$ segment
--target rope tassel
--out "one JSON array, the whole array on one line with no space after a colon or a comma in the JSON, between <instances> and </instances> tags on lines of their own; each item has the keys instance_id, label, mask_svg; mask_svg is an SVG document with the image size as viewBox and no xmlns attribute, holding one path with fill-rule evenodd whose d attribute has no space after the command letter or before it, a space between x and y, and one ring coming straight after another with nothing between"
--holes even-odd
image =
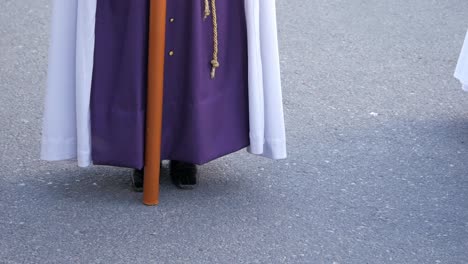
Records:
<instances>
[{"instance_id":1,"label":"rope tassel","mask_svg":"<svg viewBox=\"0 0 468 264\"><path fill-rule=\"evenodd\" d=\"M212 19L213 29L213 56L211 62L212 67L211 72L211 77L213 80L216 76L216 69L220 67L220 64L218 60L218 49L219 45L218 40L218 28L217 17L216 0L204 0L205 4L204 17L204 19L208 18L211 14ZM211 3L211 8L210 5L210 1Z\"/></svg>"},{"instance_id":2,"label":"rope tassel","mask_svg":"<svg viewBox=\"0 0 468 264\"><path fill-rule=\"evenodd\" d=\"M205 2L204 18L205 19L211 15L210 7L209 2L209 0L204 0Z\"/></svg>"}]
</instances>

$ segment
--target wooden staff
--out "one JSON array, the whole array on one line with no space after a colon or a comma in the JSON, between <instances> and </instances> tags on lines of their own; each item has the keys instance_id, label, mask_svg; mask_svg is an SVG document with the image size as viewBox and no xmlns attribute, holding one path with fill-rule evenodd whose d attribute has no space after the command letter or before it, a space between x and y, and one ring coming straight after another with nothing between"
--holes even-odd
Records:
<instances>
[{"instance_id":1,"label":"wooden staff","mask_svg":"<svg viewBox=\"0 0 468 264\"><path fill-rule=\"evenodd\" d=\"M160 172L161 150L162 119L163 105L163 92L164 70L165 46L166 14L166 0L150 0L149 56L148 67L148 80L146 124L146 145L144 179L144 183L143 204L151 206L159 204L159 184Z\"/></svg>"}]
</instances>

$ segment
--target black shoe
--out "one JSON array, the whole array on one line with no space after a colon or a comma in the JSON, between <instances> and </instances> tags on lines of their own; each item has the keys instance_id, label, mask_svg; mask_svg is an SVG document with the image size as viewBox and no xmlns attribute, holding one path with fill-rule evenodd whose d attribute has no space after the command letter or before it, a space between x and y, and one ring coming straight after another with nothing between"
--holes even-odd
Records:
<instances>
[{"instance_id":1,"label":"black shoe","mask_svg":"<svg viewBox=\"0 0 468 264\"><path fill-rule=\"evenodd\" d=\"M143 192L144 174L144 170L134 170L132 176L132 186L134 191L137 192Z\"/></svg>"},{"instance_id":2,"label":"black shoe","mask_svg":"<svg viewBox=\"0 0 468 264\"><path fill-rule=\"evenodd\" d=\"M197 177L196 179L197 171L197 166L194 164L176 161L170 161L170 173L172 181L178 188L183 189L192 189L197 183Z\"/></svg>"}]
</instances>

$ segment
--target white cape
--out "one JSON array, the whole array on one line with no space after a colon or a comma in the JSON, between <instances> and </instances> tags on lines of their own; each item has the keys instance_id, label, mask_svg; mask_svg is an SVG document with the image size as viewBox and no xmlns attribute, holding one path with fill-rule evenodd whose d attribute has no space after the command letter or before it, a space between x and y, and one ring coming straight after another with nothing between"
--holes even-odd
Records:
<instances>
[{"instance_id":1,"label":"white cape","mask_svg":"<svg viewBox=\"0 0 468 264\"><path fill-rule=\"evenodd\" d=\"M463 47L458 62L455 73L455 78L457 78L462 84L462 86L463 90L468 91L468 33L467 33Z\"/></svg>"},{"instance_id":2,"label":"white cape","mask_svg":"<svg viewBox=\"0 0 468 264\"><path fill-rule=\"evenodd\" d=\"M86 167L92 164L91 155L90 112L90 96L93 65L96 4L97 0L88 0L84 1L74 0L54 0L50 48L49 55L48 84L46 94L43 127L41 158L49 161L73 159L77 159L79 166ZM248 149L250 153L273 159L281 159L286 158L286 141L282 97L278 45L275 1L269 0L245 0L245 9L248 33L250 135L251 145Z\"/></svg>"}]
</instances>

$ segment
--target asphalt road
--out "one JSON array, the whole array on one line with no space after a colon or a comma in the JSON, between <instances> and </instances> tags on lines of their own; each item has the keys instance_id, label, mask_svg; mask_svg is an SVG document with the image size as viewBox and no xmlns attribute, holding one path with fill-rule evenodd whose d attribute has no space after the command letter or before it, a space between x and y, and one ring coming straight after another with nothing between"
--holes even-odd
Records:
<instances>
[{"instance_id":1,"label":"asphalt road","mask_svg":"<svg viewBox=\"0 0 468 264\"><path fill-rule=\"evenodd\" d=\"M180 191L171 185L165 170L161 192L161 204L157 207L146 207L141 204L141 195L130 190L129 170L106 167L80 169L72 162L48 163L38 160L42 111L46 72L50 0L0 0L0 263L341 263L468 263L468 94L463 92L452 76L468 23L468 0L352 0L278 0L281 54L290 158L284 161L273 162L240 152L201 167L200 185L194 191Z\"/></svg>"}]
</instances>

